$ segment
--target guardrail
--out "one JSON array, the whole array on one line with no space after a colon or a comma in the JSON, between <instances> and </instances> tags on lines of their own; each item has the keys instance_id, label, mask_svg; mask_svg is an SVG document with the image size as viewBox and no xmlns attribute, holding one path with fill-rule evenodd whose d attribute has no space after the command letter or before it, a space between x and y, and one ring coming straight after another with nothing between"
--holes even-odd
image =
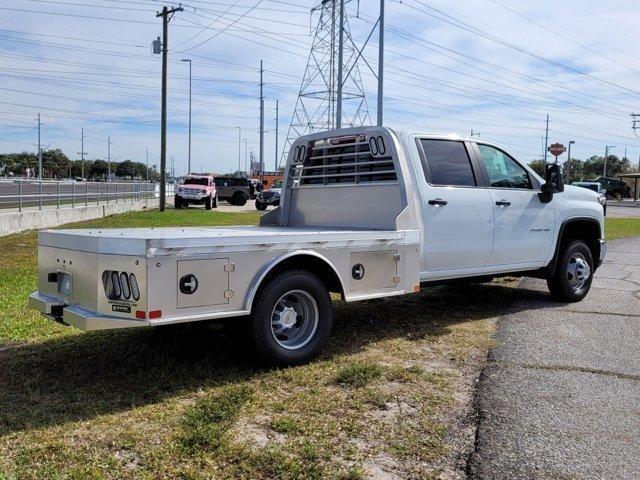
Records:
<instances>
[{"instance_id":1,"label":"guardrail","mask_svg":"<svg viewBox=\"0 0 640 480\"><path fill-rule=\"evenodd\" d=\"M13 180L11 181L0 181L0 209L17 208L19 212L28 207L37 207L40 211L43 207L58 208L65 206L74 206L107 203L154 198L159 197L159 187L156 183L133 182L90 182ZM167 188L167 196L172 195L172 189Z\"/></svg>"}]
</instances>

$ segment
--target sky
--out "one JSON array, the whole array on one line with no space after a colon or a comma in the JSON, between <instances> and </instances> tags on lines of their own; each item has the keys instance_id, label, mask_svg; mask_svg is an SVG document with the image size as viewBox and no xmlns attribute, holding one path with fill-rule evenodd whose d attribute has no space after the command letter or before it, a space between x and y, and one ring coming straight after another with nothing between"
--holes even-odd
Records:
<instances>
[{"instance_id":1,"label":"sky","mask_svg":"<svg viewBox=\"0 0 640 480\"><path fill-rule=\"evenodd\" d=\"M631 112L640 112L640 64L634 51L639 40L640 2L631 0L610 1L440 0L386 0L384 111L385 126L423 132L470 134L470 130L501 144L526 163L541 156L546 114L550 114L549 143L574 141L571 157L583 159L604 153L605 145L616 146L611 153L628 156L634 166L639 163L640 143L631 128ZM0 22L0 152L37 151L37 113L41 115L41 146L61 149L72 159L80 158L82 128L86 159L106 158L111 136L111 159L145 161L148 149L150 165L159 165L160 129L161 57L152 53L151 42L163 33L161 20L155 14L165 5L179 4L154 0L15 0L4 6ZM309 55L318 14L310 11L317 3L305 0L188 0L169 23L168 166L173 156L176 175L187 172L189 66L181 59L192 59L192 171L231 172L246 164L245 150L259 152L259 61L263 61L265 108L265 167L270 170L281 155ZM361 49L378 16L379 1L351 1L345 6L355 45ZM375 121L378 36L375 31L363 52L359 68L371 118ZM276 155L275 100L279 102L278 151Z\"/></svg>"}]
</instances>

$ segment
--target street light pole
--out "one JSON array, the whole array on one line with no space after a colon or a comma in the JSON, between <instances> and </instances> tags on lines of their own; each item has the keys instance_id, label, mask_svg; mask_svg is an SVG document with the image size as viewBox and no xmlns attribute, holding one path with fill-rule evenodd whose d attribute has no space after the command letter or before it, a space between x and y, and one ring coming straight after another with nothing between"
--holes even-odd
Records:
<instances>
[{"instance_id":1,"label":"street light pole","mask_svg":"<svg viewBox=\"0 0 640 480\"><path fill-rule=\"evenodd\" d=\"M241 168L241 127L237 127L238 131L238 171L239 173L242 169Z\"/></svg>"},{"instance_id":2,"label":"street light pole","mask_svg":"<svg viewBox=\"0 0 640 480\"><path fill-rule=\"evenodd\" d=\"M569 181L570 170L571 164L570 165L571 157L571 145L576 143L575 142L574 140L570 140L568 144L568 157L565 170L566 181Z\"/></svg>"},{"instance_id":3,"label":"street light pole","mask_svg":"<svg viewBox=\"0 0 640 480\"><path fill-rule=\"evenodd\" d=\"M42 159L41 138L41 128L40 113L38 113L38 176L39 180L42 180Z\"/></svg>"},{"instance_id":4,"label":"street light pole","mask_svg":"<svg viewBox=\"0 0 640 480\"><path fill-rule=\"evenodd\" d=\"M279 108L279 103L277 99L276 100L276 105L275 126L275 166L274 171L278 171L278 140Z\"/></svg>"},{"instance_id":5,"label":"street light pole","mask_svg":"<svg viewBox=\"0 0 640 480\"><path fill-rule=\"evenodd\" d=\"M83 182L85 178L85 174L84 149L84 130L82 127L81 132L81 176Z\"/></svg>"},{"instance_id":6,"label":"street light pole","mask_svg":"<svg viewBox=\"0 0 640 480\"><path fill-rule=\"evenodd\" d=\"M110 135L108 135L108 171L107 182L110 182L111 176L111 156L110 152L111 148Z\"/></svg>"},{"instance_id":7,"label":"street light pole","mask_svg":"<svg viewBox=\"0 0 640 480\"><path fill-rule=\"evenodd\" d=\"M544 156L544 163L546 166L547 161L548 141L549 118L549 114L547 114L546 119L546 128L545 137Z\"/></svg>"},{"instance_id":8,"label":"street light pole","mask_svg":"<svg viewBox=\"0 0 640 480\"><path fill-rule=\"evenodd\" d=\"M244 138L245 146L245 153L244 170L246 174L247 172L247 177L250 177L250 173L248 169L247 168L247 160L248 156L247 151L248 153L248 139L246 138Z\"/></svg>"},{"instance_id":9,"label":"street light pole","mask_svg":"<svg viewBox=\"0 0 640 480\"><path fill-rule=\"evenodd\" d=\"M188 170L187 174L191 172L191 156L192 120L192 63L191 59L182 59L181 62L188 62L189 66L189 111L188 134Z\"/></svg>"},{"instance_id":10,"label":"street light pole","mask_svg":"<svg viewBox=\"0 0 640 480\"><path fill-rule=\"evenodd\" d=\"M264 85L263 78L263 63L261 59L260 64L260 133L260 144L259 153L260 168L261 172L264 172L264 100L263 89ZM261 173L261 178L263 177L263 173Z\"/></svg>"}]
</instances>

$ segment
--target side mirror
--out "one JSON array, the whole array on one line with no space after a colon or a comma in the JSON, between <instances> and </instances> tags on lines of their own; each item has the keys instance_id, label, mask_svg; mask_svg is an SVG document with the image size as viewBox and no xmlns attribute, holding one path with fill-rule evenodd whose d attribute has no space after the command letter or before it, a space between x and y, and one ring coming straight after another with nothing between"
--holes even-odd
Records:
<instances>
[{"instance_id":1,"label":"side mirror","mask_svg":"<svg viewBox=\"0 0 640 480\"><path fill-rule=\"evenodd\" d=\"M560 193L564 191L564 186L560 166L556 163L550 163L545 165L545 184L542 185L539 195L540 200L544 203L550 202L554 193Z\"/></svg>"}]
</instances>

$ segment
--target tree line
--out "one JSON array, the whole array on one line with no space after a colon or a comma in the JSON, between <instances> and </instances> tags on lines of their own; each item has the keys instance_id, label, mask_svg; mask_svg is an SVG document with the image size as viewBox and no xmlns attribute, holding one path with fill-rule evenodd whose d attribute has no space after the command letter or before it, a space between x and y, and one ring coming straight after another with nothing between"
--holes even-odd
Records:
<instances>
[{"instance_id":1,"label":"tree line","mask_svg":"<svg viewBox=\"0 0 640 480\"><path fill-rule=\"evenodd\" d=\"M43 178L57 179L82 177L82 160L70 160L66 154L59 149L43 151L42 158ZM38 164L38 157L36 153L28 152L12 153L0 154L0 175L21 177L26 176L27 172L31 172L31 176L37 176ZM147 176L147 169L146 164L127 159L119 162L111 161L111 175L123 179L129 178L145 180ZM103 180L107 178L109 167L105 159L84 160L84 178L91 180ZM159 181L160 176L155 167L150 166L148 176L150 181Z\"/></svg>"},{"instance_id":2,"label":"tree line","mask_svg":"<svg viewBox=\"0 0 640 480\"><path fill-rule=\"evenodd\" d=\"M558 161L561 163L563 175L566 183L584 180L589 180L603 176L604 156L592 156L584 161L572 157L568 162L561 159ZM607 177L614 177L619 174L636 172L636 169L631 167L629 160L625 157L621 158L614 155L607 155ZM540 175L544 178L544 160L533 160L529 165Z\"/></svg>"}]
</instances>

